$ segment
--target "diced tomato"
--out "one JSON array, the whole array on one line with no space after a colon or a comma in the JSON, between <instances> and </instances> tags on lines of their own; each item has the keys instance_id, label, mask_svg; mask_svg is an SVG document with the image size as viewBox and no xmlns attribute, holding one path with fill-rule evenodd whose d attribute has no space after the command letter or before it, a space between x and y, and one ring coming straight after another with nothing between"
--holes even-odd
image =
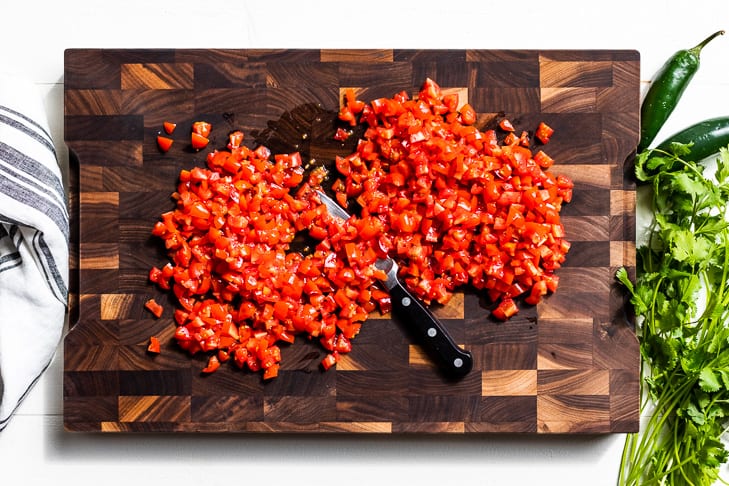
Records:
<instances>
[{"instance_id":1,"label":"diced tomato","mask_svg":"<svg viewBox=\"0 0 729 486\"><path fill-rule=\"evenodd\" d=\"M554 130L550 126L543 122L540 122L536 131L535 136L539 139L541 143L546 144L548 143L550 139L554 132Z\"/></svg>"},{"instance_id":2,"label":"diced tomato","mask_svg":"<svg viewBox=\"0 0 729 486\"><path fill-rule=\"evenodd\" d=\"M344 102L339 112L339 119L346 122L351 126L355 126L357 123L357 117L365 108L365 104L362 100L357 100L354 89L348 87L345 91Z\"/></svg>"},{"instance_id":3,"label":"diced tomato","mask_svg":"<svg viewBox=\"0 0 729 486\"><path fill-rule=\"evenodd\" d=\"M161 135L157 135L157 144L159 148L162 152L166 152L169 151L173 143L173 139L169 137Z\"/></svg>"},{"instance_id":4,"label":"diced tomato","mask_svg":"<svg viewBox=\"0 0 729 486\"><path fill-rule=\"evenodd\" d=\"M469 125L473 125L476 121L476 112L470 104L466 103L465 105L461 107L461 111L460 111L462 123Z\"/></svg>"},{"instance_id":5,"label":"diced tomato","mask_svg":"<svg viewBox=\"0 0 729 486\"><path fill-rule=\"evenodd\" d=\"M171 135L174 131L176 127L176 124L172 122L168 121L164 121L163 124L163 128L165 132L169 135Z\"/></svg>"},{"instance_id":6,"label":"diced tomato","mask_svg":"<svg viewBox=\"0 0 729 486\"><path fill-rule=\"evenodd\" d=\"M145 302L145 308L151 312L155 317L160 318L163 313L163 306L157 303L155 299L150 299Z\"/></svg>"},{"instance_id":7,"label":"diced tomato","mask_svg":"<svg viewBox=\"0 0 729 486\"><path fill-rule=\"evenodd\" d=\"M336 351L332 351L334 352L329 353L322 359L321 364L324 369L328 370L334 366L339 360L339 353Z\"/></svg>"},{"instance_id":8,"label":"diced tomato","mask_svg":"<svg viewBox=\"0 0 729 486\"><path fill-rule=\"evenodd\" d=\"M492 312L492 315L496 318L503 321L507 320L518 312L518 308L514 300L510 298L504 298L499 304Z\"/></svg>"},{"instance_id":9,"label":"diced tomato","mask_svg":"<svg viewBox=\"0 0 729 486\"><path fill-rule=\"evenodd\" d=\"M534 156L534 160L541 168L546 169L550 168L554 162L552 158L541 150L539 150Z\"/></svg>"},{"instance_id":10,"label":"diced tomato","mask_svg":"<svg viewBox=\"0 0 729 486\"><path fill-rule=\"evenodd\" d=\"M411 291L426 302L447 303L456 287L467 284L486 290L497 305L494 314L507 319L519 310L513 298L524 294L526 303L535 304L543 297L545 285L564 261L569 245L565 240L559 216L561 204L571 199L572 189L569 179L548 173L555 161L543 151L532 153L529 132L517 132L510 120L502 117L498 127L507 134L500 143L494 130L480 131L472 125L476 120L475 110L467 103L454 115L457 98L443 95L435 81L428 79L415 99L411 100L401 94L373 100L363 112L364 137L353 154L337 158L336 166L341 178L333 185L341 202L353 199L366 211L367 217L383 223L382 233L389 246L376 250L400 261L400 275ZM536 136L546 139L554 131L542 122ZM546 287L550 292L556 290L556 281Z\"/></svg>"},{"instance_id":11,"label":"diced tomato","mask_svg":"<svg viewBox=\"0 0 729 486\"><path fill-rule=\"evenodd\" d=\"M191 137L191 144L194 150L200 150L204 148L208 145L209 141L210 140L201 134L196 132L192 132Z\"/></svg>"},{"instance_id":12,"label":"diced tomato","mask_svg":"<svg viewBox=\"0 0 729 486\"><path fill-rule=\"evenodd\" d=\"M265 380L269 380L274 378L278 376L279 369L280 365L276 363L277 364L273 364L267 368L264 369L263 378Z\"/></svg>"},{"instance_id":13,"label":"diced tomato","mask_svg":"<svg viewBox=\"0 0 729 486\"><path fill-rule=\"evenodd\" d=\"M201 136L201 137L208 138L211 132L212 127L211 123L204 121L197 121L192 123L192 133L195 133Z\"/></svg>"},{"instance_id":14,"label":"diced tomato","mask_svg":"<svg viewBox=\"0 0 729 486\"><path fill-rule=\"evenodd\" d=\"M507 132L513 132L515 129L513 125L510 120L509 120L505 118L499 122L499 127L503 130Z\"/></svg>"},{"instance_id":15,"label":"diced tomato","mask_svg":"<svg viewBox=\"0 0 729 486\"><path fill-rule=\"evenodd\" d=\"M346 130L340 127L335 130L334 139L340 141L344 141L348 139L352 134L352 130Z\"/></svg>"},{"instance_id":16,"label":"diced tomato","mask_svg":"<svg viewBox=\"0 0 729 486\"><path fill-rule=\"evenodd\" d=\"M173 314L177 327L174 337L179 346L191 354L208 353L210 357L204 372L213 373L222 361L231 359L236 366L263 373L264 380L277 377L281 355L277 342L293 343L296 335L303 333L322 339L322 345L331 342L332 350L340 354L351 351L351 340L356 336L374 301L369 291L379 275L371 269L376 255L359 236L376 239L382 227L377 221L361 222L355 218L345 224L333 219L314 191L324 179L320 171L313 171L308 181L303 181L303 161L299 153L271 155L267 149L260 147L252 151L241 145L242 135L233 133L227 150L211 152L206 158L208 166L181 170L177 190L174 195L176 210L163 213L151 233L165 242L171 263L150 269L149 279L161 288L171 290L181 306ZM295 232L307 229L312 237L321 240L318 250L306 255L291 252L289 246ZM291 191L303 182L304 190Z\"/></svg>"},{"instance_id":17,"label":"diced tomato","mask_svg":"<svg viewBox=\"0 0 729 486\"><path fill-rule=\"evenodd\" d=\"M203 373L212 373L216 371L220 366L220 362L217 356L218 355L211 355L208 360L207 365L202 370Z\"/></svg>"},{"instance_id":18,"label":"diced tomato","mask_svg":"<svg viewBox=\"0 0 729 486\"><path fill-rule=\"evenodd\" d=\"M155 336L151 336L149 340L149 345L148 343L147 351L151 353L158 354L161 352L161 347L159 339Z\"/></svg>"},{"instance_id":19,"label":"diced tomato","mask_svg":"<svg viewBox=\"0 0 729 486\"><path fill-rule=\"evenodd\" d=\"M239 130L235 130L229 134L229 142L227 148L231 150L239 148L242 144L244 139L244 132Z\"/></svg>"}]
</instances>

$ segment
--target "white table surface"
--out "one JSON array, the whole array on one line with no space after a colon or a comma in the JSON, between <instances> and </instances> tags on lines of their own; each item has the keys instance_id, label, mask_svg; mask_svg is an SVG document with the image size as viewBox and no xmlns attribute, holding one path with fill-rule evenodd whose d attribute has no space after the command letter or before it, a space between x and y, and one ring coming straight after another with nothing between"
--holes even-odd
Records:
<instances>
[{"instance_id":1,"label":"white table surface","mask_svg":"<svg viewBox=\"0 0 729 486\"><path fill-rule=\"evenodd\" d=\"M63 53L66 48L116 47L341 48L380 48L633 49L640 51L642 88L670 54L694 45L714 31L729 28L729 4L726 0L593 2L587 1L372 1L300 2L187 0L101 2L88 0L45 1L15 0L0 6L0 70L26 75L41 88L62 165L68 162L63 140ZM576 437L490 436L414 436L398 437L218 435L91 435L64 432L62 417L62 350L60 346L54 361L28 395L5 430L0 433L0 483L22 485L133 485L314 484L374 485L407 481L413 485L452 485L462 481L482 485L615 485L624 435ZM717 38L702 54L702 67L658 139L704 118L729 114L729 37Z\"/></svg>"}]
</instances>

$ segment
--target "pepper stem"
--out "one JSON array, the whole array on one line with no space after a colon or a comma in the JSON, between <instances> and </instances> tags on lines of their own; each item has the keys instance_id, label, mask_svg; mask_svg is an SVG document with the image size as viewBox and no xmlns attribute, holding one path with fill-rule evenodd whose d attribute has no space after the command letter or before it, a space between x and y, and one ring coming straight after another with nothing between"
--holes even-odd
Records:
<instances>
[{"instance_id":1,"label":"pepper stem","mask_svg":"<svg viewBox=\"0 0 729 486\"><path fill-rule=\"evenodd\" d=\"M726 32L723 29L714 33L705 39L697 45L688 50L698 56L705 45L706 45L712 40L720 35L722 35Z\"/></svg>"}]
</instances>

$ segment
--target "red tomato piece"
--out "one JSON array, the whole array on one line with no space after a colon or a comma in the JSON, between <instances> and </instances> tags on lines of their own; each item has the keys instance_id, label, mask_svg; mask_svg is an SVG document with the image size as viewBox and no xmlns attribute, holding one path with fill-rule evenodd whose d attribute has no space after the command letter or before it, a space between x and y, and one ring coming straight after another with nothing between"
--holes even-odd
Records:
<instances>
[{"instance_id":1,"label":"red tomato piece","mask_svg":"<svg viewBox=\"0 0 729 486\"><path fill-rule=\"evenodd\" d=\"M218 355L213 355L209 357L206 367L202 368L202 372L207 374L215 372L220 366L220 361L217 356Z\"/></svg>"},{"instance_id":2,"label":"red tomato piece","mask_svg":"<svg viewBox=\"0 0 729 486\"><path fill-rule=\"evenodd\" d=\"M358 114L362 112L365 107L365 102L357 99L356 94L353 88L347 88L345 91L345 95L346 105L354 114Z\"/></svg>"},{"instance_id":3,"label":"red tomato piece","mask_svg":"<svg viewBox=\"0 0 729 486\"><path fill-rule=\"evenodd\" d=\"M196 132L192 132L191 137L191 144L194 150L200 150L206 147L210 140L203 135Z\"/></svg>"},{"instance_id":4,"label":"red tomato piece","mask_svg":"<svg viewBox=\"0 0 729 486\"><path fill-rule=\"evenodd\" d=\"M278 376L279 369L280 365L278 364L274 364L264 369L263 378L265 380L269 380L274 378Z\"/></svg>"},{"instance_id":5,"label":"red tomato piece","mask_svg":"<svg viewBox=\"0 0 729 486\"><path fill-rule=\"evenodd\" d=\"M496 318L503 321L507 320L518 312L518 308L514 300L510 298L504 298L499 304L492 312L492 315Z\"/></svg>"},{"instance_id":6,"label":"red tomato piece","mask_svg":"<svg viewBox=\"0 0 729 486\"><path fill-rule=\"evenodd\" d=\"M340 141L345 141L352 135L352 131L350 130L346 130L340 127L338 127L334 135L334 139Z\"/></svg>"},{"instance_id":7,"label":"red tomato piece","mask_svg":"<svg viewBox=\"0 0 729 486\"><path fill-rule=\"evenodd\" d=\"M503 130L508 132L512 132L516 129L515 128L509 119L502 119L499 123L499 127Z\"/></svg>"},{"instance_id":8,"label":"red tomato piece","mask_svg":"<svg viewBox=\"0 0 729 486\"><path fill-rule=\"evenodd\" d=\"M357 123L357 116L365 110L365 104L362 100L357 100L355 92L353 88L346 88L344 96L344 101L339 111L338 117L341 121L345 121L351 126L355 126Z\"/></svg>"},{"instance_id":9,"label":"red tomato piece","mask_svg":"<svg viewBox=\"0 0 729 486\"><path fill-rule=\"evenodd\" d=\"M157 138L157 144L159 148L162 152L166 152L169 151L173 143L173 139L162 135L158 135Z\"/></svg>"},{"instance_id":10,"label":"red tomato piece","mask_svg":"<svg viewBox=\"0 0 729 486\"><path fill-rule=\"evenodd\" d=\"M460 112L462 123L468 125L473 125L476 121L476 112L470 104L466 103L466 104L462 106Z\"/></svg>"},{"instance_id":11,"label":"red tomato piece","mask_svg":"<svg viewBox=\"0 0 729 486\"><path fill-rule=\"evenodd\" d=\"M554 132L554 130L550 126L543 122L540 122L536 131L535 136L539 139L541 143L546 144L548 143L550 139Z\"/></svg>"},{"instance_id":12,"label":"red tomato piece","mask_svg":"<svg viewBox=\"0 0 729 486\"><path fill-rule=\"evenodd\" d=\"M163 306L156 302L155 299L148 299L145 304L145 308L151 312L155 317L160 318L163 313Z\"/></svg>"},{"instance_id":13,"label":"red tomato piece","mask_svg":"<svg viewBox=\"0 0 729 486\"><path fill-rule=\"evenodd\" d=\"M172 122L167 121L163 121L163 128L165 132L169 135L171 135L174 131L176 127L176 124Z\"/></svg>"},{"instance_id":14,"label":"red tomato piece","mask_svg":"<svg viewBox=\"0 0 729 486\"><path fill-rule=\"evenodd\" d=\"M554 162L552 158L541 150L540 150L533 156L534 160L541 168L546 169L550 168Z\"/></svg>"},{"instance_id":15,"label":"red tomato piece","mask_svg":"<svg viewBox=\"0 0 729 486\"><path fill-rule=\"evenodd\" d=\"M332 351L334 352L329 353L322 359L321 364L324 369L328 370L334 366L339 360L339 353L336 351Z\"/></svg>"},{"instance_id":16,"label":"red tomato piece","mask_svg":"<svg viewBox=\"0 0 729 486\"><path fill-rule=\"evenodd\" d=\"M240 148L243 142L244 138L244 132L239 130L235 130L229 134L229 141L227 147L229 150Z\"/></svg>"},{"instance_id":17,"label":"red tomato piece","mask_svg":"<svg viewBox=\"0 0 729 486\"><path fill-rule=\"evenodd\" d=\"M207 139L211 133L212 127L211 123L204 121L197 121L192 123L192 133L195 133Z\"/></svg>"},{"instance_id":18,"label":"red tomato piece","mask_svg":"<svg viewBox=\"0 0 729 486\"><path fill-rule=\"evenodd\" d=\"M155 336L151 336L149 339L149 343L147 349L147 351L151 353L158 354L161 352L161 347L159 339Z\"/></svg>"}]
</instances>

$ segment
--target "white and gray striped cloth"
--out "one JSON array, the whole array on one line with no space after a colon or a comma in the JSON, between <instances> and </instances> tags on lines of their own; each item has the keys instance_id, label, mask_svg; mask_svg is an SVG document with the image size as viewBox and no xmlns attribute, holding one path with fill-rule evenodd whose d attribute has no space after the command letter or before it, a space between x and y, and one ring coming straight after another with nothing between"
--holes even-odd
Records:
<instances>
[{"instance_id":1,"label":"white and gray striped cloth","mask_svg":"<svg viewBox=\"0 0 729 486\"><path fill-rule=\"evenodd\" d=\"M21 77L0 74L0 430L4 428L27 393L51 362L62 335L68 299L69 224L66 193L53 141L49 133L47 118L40 94L34 84Z\"/></svg>"}]
</instances>

